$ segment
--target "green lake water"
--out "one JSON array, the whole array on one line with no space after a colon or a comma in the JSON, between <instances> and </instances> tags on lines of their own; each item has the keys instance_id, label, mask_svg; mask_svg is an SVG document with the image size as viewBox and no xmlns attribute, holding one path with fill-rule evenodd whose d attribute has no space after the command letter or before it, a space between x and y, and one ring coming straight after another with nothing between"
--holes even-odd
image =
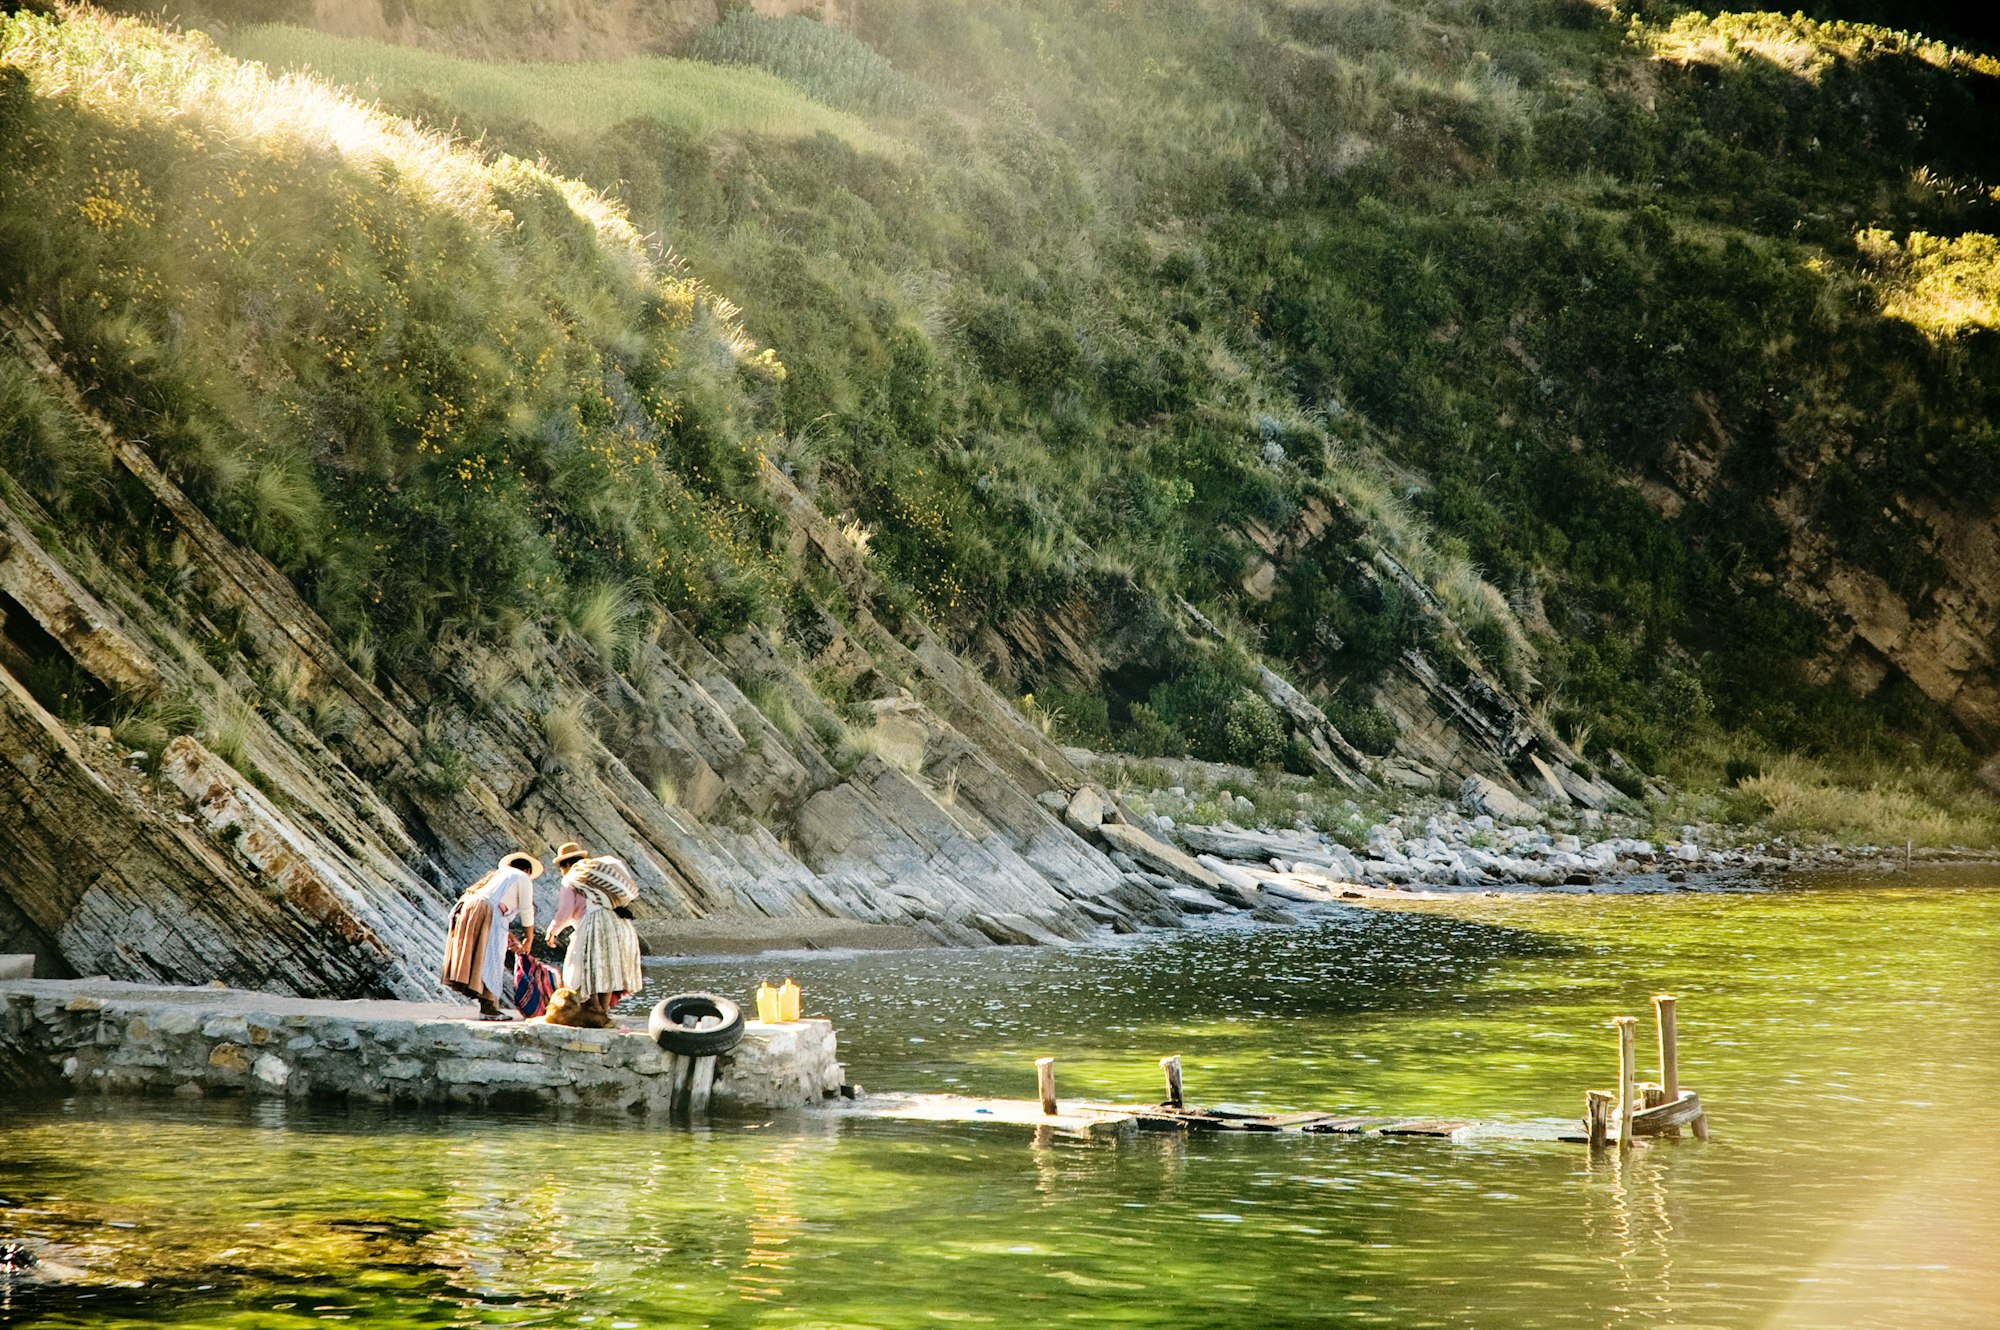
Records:
<instances>
[{"instance_id":1,"label":"green lake water","mask_svg":"<svg viewBox=\"0 0 2000 1330\"><path fill-rule=\"evenodd\" d=\"M0 1324L297 1327L344 1319L373 1326L848 1327L1121 1325L1211 1327L2000 1327L2000 871L1918 869L1914 874L1787 879L1762 892L1494 898L1351 916L1295 929L1236 927L1149 936L1098 949L836 956L658 966L660 990L711 987L737 994L790 973L805 986L807 1013L836 1019L851 1078L868 1088L1033 1096L1033 1058L1055 1055L1062 1095L1155 1099L1161 1054L1182 1055L1190 1101L1524 1121L1577 1115L1584 1090L1614 1078L1613 1014L1642 1015L1641 1066L1651 1059L1650 993L1681 995L1682 1077L1710 1106L1713 1140L1650 1143L1624 1158L1554 1143L1141 1134L1121 1141L1042 1140L1007 1127L749 1119L667 1131L631 1122L417 1114L237 1103L0 1102L0 1242L29 1237L103 1282L10 1289L0 1273Z\"/></svg>"}]
</instances>

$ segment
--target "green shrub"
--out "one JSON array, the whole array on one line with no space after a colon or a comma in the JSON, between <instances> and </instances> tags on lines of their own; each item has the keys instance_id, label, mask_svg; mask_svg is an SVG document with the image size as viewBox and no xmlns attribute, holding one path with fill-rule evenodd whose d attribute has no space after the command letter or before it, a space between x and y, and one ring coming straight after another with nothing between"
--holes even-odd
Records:
<instances>
[{"instance_id":1,"label":"green shrub","mask_svg":"<svg viewBox=\"0 0 2000 1330\"><path fill-rule=\"evenodd\" d=\"M1108 748L1112 741L1109 701L1101 691L1079 691L1046 684L1033 694L1042 708L1056 719L1051 731L1063 742L1091 748Z\"/></svg>"},{"instance_id":2,"label":"green shrub","mask_svg":"<svg viewBox=\"0 0 2000 1330\"><path fill-rule=\"evenodd\" d=\"M1288 734L1284 722L1275 709L1261 697L1243 692L1230 702L1222 722L1219 751L1223 760L1247 766L1259 767L1279 764L1287 754Z\"/></svg>"},{"instance_id":3,"label":"green shrub","mask_svg":"<svg viewBox=\"0 0 2000 1330\"><path fill-rule=\"evenodd\" d=\"M1392 751L1400 731L1393 717L1373 706L1349 703L1338 699L1323 709L1332 724L1348 741L1363 752L1374 755L1386 755Z\"/></svg>"},{"instance_id":4,"label":"green shrub","mask_svg":"<svg viewBox=\"0 0 2000 1330\"><path fill-rule=\"evenodd\" d=\"M1726 784L1731 787L1740 786L1763 775L1764 771L1763 763L1755 758L1732 754L1726 761L1724 776Z\"/></svg>"},{"instance_id":5,"label":"green shrub","mask_svg":"<svg viewBox=\"0 0 2000 1330\"><path fill-rule=\"evenodd\" d=\"M1138 757L1151 758L1182 755L1187 749L1186 740L1147 703L1135 703L1130 706L1128 723L1118 738L1123 749Z\"/></svg>"}]
</instances>

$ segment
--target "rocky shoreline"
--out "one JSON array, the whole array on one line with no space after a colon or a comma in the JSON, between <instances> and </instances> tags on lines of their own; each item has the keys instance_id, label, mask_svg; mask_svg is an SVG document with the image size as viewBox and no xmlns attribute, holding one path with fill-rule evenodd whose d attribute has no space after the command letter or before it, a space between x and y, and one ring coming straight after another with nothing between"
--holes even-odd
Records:
<instances>
[{"instance_id":1,"label":"rocky shoreline","mask_svg":"<svg viewBox=\"0 0 2000 1330\"><path fill-rule=\"evenodd\" d=\"M1110 936L1235 915L1278 926L1302 922L1321 908L1510 893L1590 894L1713 890L1763 875L1884 864L2000 864L1993 852L1788 842L1778 836L1744 843L1751 829L1712 824L1682 826L1675 838L1650 838L1643 817L1548 810L1514 797L1491 782L1473 777L1462 787L1459 801L1410 800L1346 840L1306 826L1248 822L1254 803L1230 792L1199 799L1181 787L1117 795L1099 786L1082 786L1072 797L1044 796L1044 804L1098 846L1135 887L1144 887L1170 908L1141 922L1109 917L1084 938L1055 937L1025 920L983 917L984 938L998 945L1086 945ZM919 930L847 920L770 920L714 918L642 928L649 960L674 960L789 952L905 950L943 945ZM1212 806L1220 799L1247 821L1184 822L1159 809Z\"/></svg>"}]
</instances>

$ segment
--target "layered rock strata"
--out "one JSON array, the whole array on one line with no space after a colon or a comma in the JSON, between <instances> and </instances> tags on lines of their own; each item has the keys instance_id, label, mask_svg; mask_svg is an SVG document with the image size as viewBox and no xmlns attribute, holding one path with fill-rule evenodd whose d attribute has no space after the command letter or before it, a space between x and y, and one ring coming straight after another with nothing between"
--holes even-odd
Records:
<instances>
[{"instance_id":1,"label":"layered rock strata","mask_svg":"<svg viewBox=\"0 0 2000 1330\"><path fill-rule=\"evenodd\" d=\"M152 982L224 982L307 996L431 998L450 899L507 850L577 840L630 861L644 885L642 921L656 938L677 918L843 918L916 929L933 941L969 945L1081 937L1093 928L1172 916L1158 888L1120 866L1035 801L1037 793L1082 782L1059 749L913 620L892 630L873 616L874 588L851 546L775 471L766 478L792 522L794 546L851 585L858 609L848 621L822 616L803 645L779 645L753 630L719 643L701 640L663 614L613 655L572 634L554 640L526 629L504 648L465 639L444 645L441 670L360 672L278 570L219 530L135 442L118 437L81 399L57 361L48 329L11 315L0 326L100 440L132 506L131 525L171 551L171 577L116 535L65 532L16 487L0 485L0 808L0 949L37 952L46 971ZM128 750L103 729L67 723L22 680L53 665L135 710L172 702L190 729L157 753ZM855 701L836 712L806 675L834 675Z\"/></svg>"},{"instance_id":2,"label":"layered rock strata","mask_svg":"<svg viewBox=\"0 0 2000 1330\"><path fill-rule=\"evenodd\" d=\"M427 663L376 661L344 649L284 575L211 522L139 442L119 436L83 399L47 322L0 310L0 334L99 442L125 512L123 522L90 532L65 529L16 485L0 482L0 951L36 952L41 974L239 986L309 997L432 999L451 899L507 851L575 841L630 862L642 883L641 933L670 949L675 921L843 919L956 945L1042 943L1178 922L1233 892L1232 882L1103 801L1097 821L1066 814L1086 779L1075 761L915 618L885 599L860 551L774 466L762 472L795 558L840 584L848 611L801 610L780 642L753 628L719 641L703 639L663 612L637 610L615 644L526 624L505 643L454 637ZM1453 731L1464 741L1438 756L1514 782L1534 755L1518 707L1475 677L1453 688L1436 679L1410 732ZM1384 777L1301 692L1267 670L1261 687L1326 776L1360 791ZM150 719L159 751L136 750L74 717L85 708ZM1545 739L1547 799L1562 806L1590 783ZM28 687L53 671L90 695L81 702Z\"/></svg>"}]
</instances>

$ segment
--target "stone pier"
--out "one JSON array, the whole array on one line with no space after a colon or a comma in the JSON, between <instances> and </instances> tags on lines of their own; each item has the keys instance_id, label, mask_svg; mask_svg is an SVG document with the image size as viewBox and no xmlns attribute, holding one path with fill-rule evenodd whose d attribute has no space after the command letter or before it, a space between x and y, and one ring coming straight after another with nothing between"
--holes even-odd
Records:
<instances>
[{"instance_id":1,"label":"stone pier","mask_svg":"<svg viewBox=\"0 0 2000 1330\"><path fill-rule=\"evenodd\" d=\"M385 1001L319 1001L222 988L176 988L107 981L0 981L0 1099L33 1092L203 1096L238 1095L422 1104L526 1106L666 1114L687 1100L692 1061L663 1052L645 1030L583 1030L531 1022L476 1022L465 1007ZM738 1047L716 1059L711 1106L724 1112L804 1107L838 1094L843 1078L830 1021L808 1020L783 1024L749 1023Z\"/></svg>"}]
</instances>

